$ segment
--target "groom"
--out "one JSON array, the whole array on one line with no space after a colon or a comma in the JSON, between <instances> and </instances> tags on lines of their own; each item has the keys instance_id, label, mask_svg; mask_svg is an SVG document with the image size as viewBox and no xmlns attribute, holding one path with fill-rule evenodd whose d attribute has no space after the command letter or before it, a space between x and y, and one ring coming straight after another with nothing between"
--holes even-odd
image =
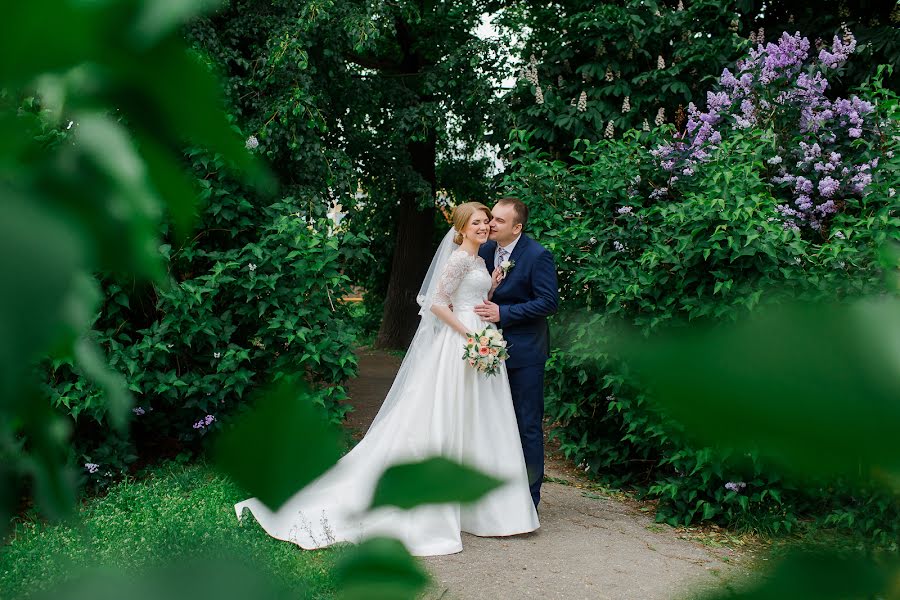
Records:
<instances>
[{"instance_id":1,"label":"groom","mask_svg":"<svg viewBox=\"0 0 900 600\"><path fill-rule=\"evenodd\" d=\"M557 311L558 291L556 271L552 254L523 232L528 220L528 208L519 198L507 197L499 200L493 208L489 241L481 246L479 253L491 272L506 261L511 265L493 295L492 301L486 301L475 308L475 312L485 320L497 324L508 343L509 357L506 362L512 397L523 449L534 506L538 506L544 467L544 455L542 421L544 412L544 370L549 350L549 331L546 317Z\"/></svg>"}]
</instances>

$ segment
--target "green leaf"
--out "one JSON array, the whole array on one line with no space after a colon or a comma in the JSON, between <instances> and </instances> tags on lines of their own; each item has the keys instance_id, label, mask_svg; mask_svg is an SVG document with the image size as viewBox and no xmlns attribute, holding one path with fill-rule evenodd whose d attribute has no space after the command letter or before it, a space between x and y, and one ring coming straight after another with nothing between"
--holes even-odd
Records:
<instances>
[{"instance_id":1,"label":"green leaf","mask_svg":"<svg viewBox=\"0 0 900 600\"><path fill-rule=\"evenodd\" d=\"M503 481L485 474L472 468L442 457L434 457L419 462L400 464L389 467L380 478L375 490L371 507L394 506L405 509L425 504L456 502L474 502L491 491L503 485Z\"/></svg>"},{"instance_id":2,"label":"green leaf","mask_svg":"<svg viewBox=\"0 0 900 600\"><path fill-rule=\"evenodd\" d=\"M215 446L214 454L216 463L240 485L274 512L291 496L331 467L340 457L339 433L323 419L321 413L314 405L314 395L283 381L277 388L259 395L254 410L245 416L231 429L222 434Z\"/></svg>"},{"instance_id":3,"label":"green leaf","mask_svg":"<svg viewBox=\"0 0 900 600\"><path fill-rule=\"evenodd\" d=\"M399 540L384 538L372 538L347 551L335 568L334 574L339 592L338 596L343 600L414 600L429 582L429 577L419 564L409 553Z\"/></svg>"},{"instance_id":4,"label":"green leaf","mask_svg":"<svg viewBox=\"0 0 900 600\"><path fill-rule=\"evenodd\" d=\"M891 581L895 578L896 560L892 559L879 563L860 554L853 553L843 556L836 553L822 554L796 551L779 563L772 573L762 579L756 585L738 592L728 591L703 596L705 600L841 600L848 598L867 598L890 597Z\"/></svg>"},{"instance_id":5,"label":"green leaf","mask_svg":"<svg viewBox=\"0 0 900 600\"><path fill-rule=\"evenodd\" d=\"M746 451L758 450L788 468L811 474L856 476L878 466L900 472L900 458L893 435L900 425L900 343L900 300L885 298L841 306L797 305L770 309L742 322L659 334L648 340L636 335L612 342L607 351L625 355L651 385L655 399L698 440Z\"/></svg>"},{"instance_id":6,"label":"green leaf","mask_svg":"<svg viewBox=\"0 0 900 600\"><path fill-rule=\"evenodd\" d=\"M133 29L134 38L144 47L152 45L168 34L175 32L192 18L209 11L221 5L223 0L144 0L138 14Z\"/></svg>"}]
</instances>

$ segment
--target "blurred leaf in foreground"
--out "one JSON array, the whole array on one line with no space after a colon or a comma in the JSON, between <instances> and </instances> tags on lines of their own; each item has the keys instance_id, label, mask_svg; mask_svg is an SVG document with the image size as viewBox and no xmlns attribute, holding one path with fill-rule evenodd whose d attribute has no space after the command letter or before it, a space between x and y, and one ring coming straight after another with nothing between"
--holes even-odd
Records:
<instances>
[{"instance_id":1,"label":"blurred leaf in foreground","mask_svg":"<svg viewBox=\"0 0 900 600\"><path fill-rule=\"evenodd\" d=\"M216 445L215 454L217 465L240 485L274 512L296 492L322 474L336 462L341 454L340 436L337 430L328 424L315 406L309 393L289 383L282 383L278 387L260 394L253 410L247 414L230 430L222 434Z\"/></svg>"},{"instance_id":2,"label":"blurred leaf in foreground","mask_svg":"<svg viewBox=\"0 0 900 600\"><path fill-rule=\"evenodd\" d=\"M721 593L705 596L704 600L839 600L879 598L897 598L896 594L889 594L893 576L890 565L877 563L860 555L842 556L835 554L821 554L797 551L777 565L771 575L747 590L734 593Z\"/></svg>"},{"instance_id":3,"label":"blurred leaf in foreground","mask_svg":"<svg viewBox=\"0 0 900 600\"><path fill-rule=\"evenodd\" d=\"M34 595L36 600L118 600L122 598L133 600L155 600L163 598L170 600L243 600L250 598L257 600L273 600L287 596L275 586L271 577L259 570L247 566L245 561L237 559L216 559L204 558L179 560L135 574L129 574L100 570L84 573L79 577L43 594Z\"/></svg>"},{"instance_id":4,"label":"blurred leaf in foreground","mask_svg":"<svg viewBox=\"0 0 900 600\"><path fill-rule=\"evenodd\" d=\"M505 483L501 480L494 478L472 468L441 457L433 457L420 462L393 465L387 469L381 477L376 487L370 508L393 506L406 509L425 504L456 502L473 502Z\"/></svg>"},{"instance_id":5,"label":"blurred leaf in foreground","mask_svg":"<svg viewBox=\"0 0 900 600\"><path fill-rule=\"evenodd\" d=\"M636 335L620 337L608 351L625 357L651 387L652 396L699 441L745 450L756 450L798 472L812 475L861 474L861 470L877 467L900 472L900 455L894 438L900 422L900 301L886 297L839 306L795 305L769 309L741 322L673 331L648 339Z\"/></svg>"},{"instance_id":6,"label":"blurred leaf in foreground","mask_svg":"<svg viewBox=\"0 0 900 600\"><path fill-rule=\"evenodd\" d=\"M335 574L340 592L339 597L343 600L414 600L429 581L429 577L400 541L394 539L377 537L365 541L350 549L335 568Z\"/></svg>"}]
</instances>

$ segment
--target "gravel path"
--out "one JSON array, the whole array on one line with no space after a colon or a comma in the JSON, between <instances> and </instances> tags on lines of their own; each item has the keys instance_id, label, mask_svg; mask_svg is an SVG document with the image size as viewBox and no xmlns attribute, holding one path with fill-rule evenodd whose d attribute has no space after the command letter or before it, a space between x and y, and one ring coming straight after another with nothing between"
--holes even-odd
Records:
<instances>
[{"instance_id":1,"label":"gravel path","mask_svg":"<svg viewBox=\"0 0 900 600\"><path fill-rule=\"evenodd\" d=\"M481 600L541 598L649 600L697 597L702 591L722 586L745 573L748 552L740 552L710 542L716 538L700 536L707 544L686 538L685 532L653 522L652 511L641 511L639 503L605 494L562 459L551 452L548 458L547 475L550 480L543 485L540 510L541 528L534 533L508 538L482 538L463 534L464 550L460 554L422 559L434 578L434 586L424 595L427 600ZM400 357L391 354L364 349L359 352L360 376L349 387L355 411L348 417L348 424L358 437L364 432L375 415L400 363Z\"/></svg>"}]
</instances>

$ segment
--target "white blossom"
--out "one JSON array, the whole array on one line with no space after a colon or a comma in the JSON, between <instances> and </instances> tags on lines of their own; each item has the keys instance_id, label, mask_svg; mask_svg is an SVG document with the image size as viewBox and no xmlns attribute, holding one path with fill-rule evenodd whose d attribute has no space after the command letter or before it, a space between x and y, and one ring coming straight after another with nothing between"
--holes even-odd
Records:
<instances>
[{"instance_id":1,"label":"white blossom","mask_svg":"<svg viewBox=\"0 0 900 600\"><path fill-rule=\"evenodd\" d=\"M249 150L255 149L259 146L259 142L256 136L252 135L248 137L245 143L245 148Z\"/></svg>"},{"instance_id":2,"label":"white blossom","mask_svg":"<svg viewBox=\"0 0 900 600\"><path fill-rule=\"evenodd\" d=\"M683 11L684 9L684 5L682 0L679 0L676 10L679 11Z\"/></svg>"},{"instance_id":3,"label":"white blossom","mask_svg":"<svg viewBox=\"0 0 900 600\"><path fill-rule=\"evenodd\" d=\"M221 352L214 352L214 358L217 359L221 358Z\"/></svg>"},{"instance_id":4,"label":"white blossom","mask_svg":"<svg viewBox=\"0 0 900 600\"><path fill-rule=\"evenodd\" d=\"M336 228L338 227L343 219L346 217L347 213L342 211L342 205L339 203L335 203L331 208L331 210L325 215L334 222Z\"/></svg>"},{"instance_id":5,"label":"white blossom","mask_svg":"<svg viewBox=\"0 0 900 600\"><path fill-rule=\"evenodd\" d=\"M622 113L626 113L630 111L631 106L630 105L630 96L626 96L623 101L622 108L621 106L621 111Z\"/></svg>"},{"instance_id":6,"label":"white blossom","mask_svg":"<svg viewBox=\"0 0 900 600\"><path fill-rule=\"evenodd\" d=\"M536 89L535 95L535 99L537 104L542 105L544 102L544 98L542 90L540 86L537 86Z\"/></svg>"},{"instance_id":7,"label":"white blossom","mask_svg":"<svg viewBox=\"0 0 900 600\"><path fill-rule=\"evenodd\" d=\"M665 115L665 109L663 107L659 108L659 109L655 119L655 125L660 126L664 124L666 120Z\"/></svg>"},{"instance_id":8,"label":"white blossom","mask_svg":"<svg viewBox=\"0 0 900 600\"><path fill-rule=\"evenodd\" d=\"M642 126L642 130L645 131L650 131L650 127L648 122L646 118L643 121Z\"/></svg>"},{"instance_id":9,"label":"white blossom","mask_svg":"<svg viewBox=\"0 0 900 600\"><path fill-rule=\"evenodd\" d=\"M657 68L661 70L666 68L666 66L664 58L660 55L659 54L657 61Z\"/></svg>"},{"instance_id":10,"label":"white blossom","mask_svg":"<svg viewBox=\"0 0 900 600\"><path fill-rule=\"evenodd\" d=\"M255 271L257 267L257 265L251 262L247 264L250 271Z\"/></svg>"},{"instance_id":11,"label":"white blossom","mask_svg":"<svg viewBox=\"0 0 900 600\"><path fill-rule=\"evenodd\" d=\"M604 137L608 139L614 137L614 125L612 120L610 120L607 124L604 133Z\"/></svg>"},{"instance_id":12,"label":"white blossom","mask_svg":"<svg viewBox=\"0 0 900 600\"><path fill-rule=\"evenodd\" d=\"M580 112L585 112L587 107L587 96L585 91L582 91L579 97L577 105L577 110Z\"/></svg>"},{"instance_id":13,"label":"white blossom","mask_svg":"<svg viewBox=\"0 0 900 600\"><path fill-rule=\"evenodd\" d=\"M608 66L606 72L605 77L605 81L610 82L614 81L614 76L612 71Z\"/></svg>"}]
</instances>

